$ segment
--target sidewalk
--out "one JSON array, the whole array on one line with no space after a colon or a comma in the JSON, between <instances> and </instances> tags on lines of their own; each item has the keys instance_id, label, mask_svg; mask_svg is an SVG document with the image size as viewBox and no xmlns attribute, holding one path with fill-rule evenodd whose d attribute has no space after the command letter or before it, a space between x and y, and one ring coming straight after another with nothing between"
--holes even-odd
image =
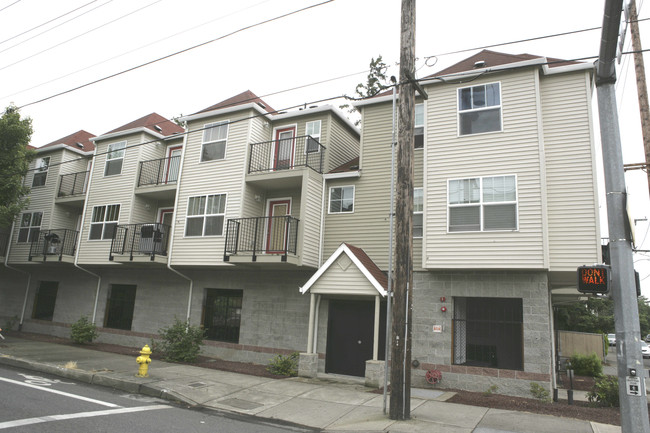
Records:
<instances>
[{"instance_id":1,"label":"sidewalk","mask_svg":"<svg viewBox=\"0 0 650 433\"><path fill-rule=\"evenodd\" d=\"M6 340L0 342L0 363L116 388L131 393L140 393L190 405L306 426L327 431L363 432L496 433L554 433L568 431L579 433L619 433L620 427L580 420L454 404L445 402L450 394L441 391L413 389L411 403L411 421L393 421L383 414L383 395L372 393L361 384L343 384L321 379L294 378L277 380L170 363L154 360L150 366L148 379L135 377L138 367L133 357L102 352L82 348L35 341L8 336ZM67 369L62 366L69 361L77 361L77 369Z\"/></svg>"}]
</instances>

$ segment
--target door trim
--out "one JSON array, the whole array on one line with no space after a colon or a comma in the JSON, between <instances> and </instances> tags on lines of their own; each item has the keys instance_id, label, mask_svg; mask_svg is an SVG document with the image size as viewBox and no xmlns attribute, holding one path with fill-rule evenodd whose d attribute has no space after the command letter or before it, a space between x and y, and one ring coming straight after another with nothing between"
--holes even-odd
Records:
<instances>
[{"instance_id":1,"label":"door trim","mask_svg":"<svg viewBox=\"0 0 650 433\"><path fill-rule=\"evenodd\" d=\"M280 127L274 128L273 133L273 150L271 154L272 161L271 162L271 166L274 170L278 170L278 156L280 140L279 139L279 134L283 132L292 131L293 135L291 139L292 140L291 153L289 161L289 168L293 167L295 156L296 145L297 129L297 124L293 124Z\"/></svg>"},{"instance_id":2,"label":"door trim","mask_svg":"<svg viewBox=\"0 0 650 433\"><path fill-rule=\"evenodd\" d=\"M286 197L284 198L279 198L267 199L267 205L266 216L270 218L268 218L268 224L266 225L265 246L265 252L268 254L273 254L284 253L286 249L286 245L288 240L286 230L283 236L283 243L285 248L281 251L275 251L270 249L271 239L271 228L273 213L273 205L278 204L287 204L287 211L286 216L291 216L292 197Z\"/></svg>"}]
</instances>

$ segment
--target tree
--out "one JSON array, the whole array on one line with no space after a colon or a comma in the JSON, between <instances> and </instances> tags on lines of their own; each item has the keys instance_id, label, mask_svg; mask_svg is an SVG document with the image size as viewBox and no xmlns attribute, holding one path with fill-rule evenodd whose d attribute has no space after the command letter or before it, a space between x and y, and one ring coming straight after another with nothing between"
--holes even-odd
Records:
<instances>
[{"instance_id":1,"label":"tree","mask_svg":"<svg viewBox=\"0 0 650 433\"><path fill-rule=\"evenodd\" d=\"M565 330L594 333L614 333L615 329L614 324L614 310L613 299L610 297L593 297L583 302L577 302L572 304L557 306L555 312L556 326L558 330ZM650 306L647 298L642 296L638 298L638 304L640 327L642 337L650 333Z\"/></svg>"},{"instance_id":2,"label":"tree","mask_svg":"<svg viewBox=\"0 0 650 433\"><path fill-rule=\"evenodd\" d=\"M10 226L14 219L29 204L26 196L30 190L22 181L35 154L33 150L28 148L32 133L32 122L30 118L21 118L17 108L13 106L8 106L0 118L0 228Z\"/></svg>"},{"instance_id":3,"label":"tree","mask_svg":"<svg viewBox=\"0 0 650 433\"><path fill-rule=\"evenodd\" d=\"M372 58L369 65L369 70L366 82L364 83L359 83L355 88L355 97L350 99L361 99L374 96L386 89L390 87L387 76L386 77L387 65L383 62L381 54L376 59ZM339 108L346 110L350 113L355 113L358 111L349 104L343 104ZM358 118L354 123L358 126L362 122Z\"/></svg>"}]
</instances>

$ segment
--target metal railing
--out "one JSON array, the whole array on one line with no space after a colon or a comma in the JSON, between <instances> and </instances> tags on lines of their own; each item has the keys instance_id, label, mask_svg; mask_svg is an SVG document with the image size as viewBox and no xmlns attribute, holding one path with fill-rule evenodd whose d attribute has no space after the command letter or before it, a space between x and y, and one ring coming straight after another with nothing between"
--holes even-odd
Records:
<instances>
[{"instance_id":1,"label":"metal railing","mask_svg":"<svg viewBox=\"0 0 650 433\"><path fill-rule=\"evenodd\" d=\"M85 194L86 190L87 182L87 178L90 171L84 171L82 172L72 173L68 174L60 175L60 180L58 192L57 196L60 197L72 196L76 195Z\"/></svg>"},{"instance_id":2,"label":"metal railing","mask_svg":"<svg viewBox=\"0 0 650 433\"><path fill-rule=\"evenodd\" d=\"M134 256L149 256L151 261L155 260L155 255L166 256L167 252L170 230L170 226L158 223L138 223L140 224L118 225L114 231L110 251L109 258L112 262L114 255L128 255L131 261Z\"/></svg>"},{"instance_id":3,"label":"metal railing","mask_svg":"<svg viewBox=\"0 0 650 433\"><path fill-rule=\"evenodd\" d=\"M52 230L42 230L34 238L31 243L28 259L30 262L35 257L42 256L44 263L49 258L54 258L61 262L63 256L75 256L78 233L76 230L64 229L54 229Z\"/></svg>"},{"instance_id":4,"label":"metal railing","mask_svg":"<svg viewBox=\"0 0 650 433\"><path fill-rule=\"evenodd\" d=\"M307 167L319 173L322 173L325 148L315 139L310 136L302 136L292 138L251 144L248 173L267 172L290 169L298 167Z\"/></svg>"},{"instance_id":5,"label":"metal railing","mask_svg":"<svg viewBox=\"0 0 650 433\"><path fill-rule=\"evenodd\" d=\"M248 254L252 255L252 261L256 261L257 255L263 254L280 255L285 262L288 254L297 254L297 237L299 220L290 216L280 216L278 217L262 217L231 219L227 220L224 257L224 261L229 261L229 255Z\"/></svg>"},{"instance_id":6,"label":"metal railing","mask_svg":"<svg viewBox=\"0 0 650 433\"><path fill-rule=\"evenodd\" d=\"M10 233L6 232L0 232L0 257L5 257L7 254L8 250Z\"/></svg>"},{"instance_id":7,"label":"metal railing","mask_svg":"<svg viewBox=\"0 0 650 433\"><path fill-rule=\"evenodd\" d=\"M165 158L140 162L140 168L138 180L138 186L153 185L163 185L175 183L177 182L180 168L180 156L174 156Z\"/></svg>"}]
</instances>

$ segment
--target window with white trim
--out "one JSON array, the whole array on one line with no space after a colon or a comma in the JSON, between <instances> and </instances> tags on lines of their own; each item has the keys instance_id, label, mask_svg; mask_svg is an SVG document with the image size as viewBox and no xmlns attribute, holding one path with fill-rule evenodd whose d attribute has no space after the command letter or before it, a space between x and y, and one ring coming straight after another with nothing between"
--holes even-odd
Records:
<instances>
[{"instance_id":1,"label":"window with white trim","mask_svg":"<svg viewBox=\"0 0 650 433\"><path fill-rule=\"evenodd\" d=\"M226 194L214 194L212 195L206 195L189 197L188 202L185 230L185 237L191 237L222 236L225 217L226 201Z\"/></svg>"},{"instance_id":2,"label":"window with white trim","mask_svg":"<svg viewBox=\"0 0 650 433\"><path fill-rule=\"evenodd\" d=\"M458 111L459 135L465 135L497 131L502 131L500 83L492 83L490 84L480 85L458 89Z\"/></svg>"},{"instance_id":3,"label":"window with white trim","mask_svg":"<svg viewBox=\"0 0 650 433\"><path fill-rule=\"evenodd\" d=\"M305 147L305 153L311 153L320 152L321 126L321 120L306 122L305 136L307 135Z\"/></svg>"},{"instance_id":4,"label":"window with white trim","mask_svg":"<svg viewBox=\"0 0 650 433\"><path fill-rule=\"evenodd\" d=\"M412 229L414 238L423 238L423 188L414 188L413 209L413 215L412 219L413 223L413 227Z\"/></svg>"},{"instance_id":5,"label":"window with white trim","mask_svg":"<svg viewBox=\"0 0 650 433\"><path fill-rule=\"evenodd\" d=\"M514 230L518 230L517 205L517 195L516 178L514 175L483 177L448 180L448 232Z\"/></svg>"},{"instance_id":6,"label":"window with white trim","mask_svg":"<svg viewBox=\"0 0 650 433\"><path fill-rule=\"evenodd\" d=\"M112 204L110 205L94 206L93 208L90 227L89 240L103 240L112 239L114 232L119 220L120 206L119 204Z\"/></svg>"},{"instance_id":7,"label":"window with white trim","mask_svg":"<svg viewBox=\"0 0 650 433\"><path fill-rule=\"evenodd\" d=\"M355 190L354 186L345 186L341 187L330 187L329 214L342 213L352 213L354 210L354 192Z\"/></svg>"},{"instance_id":8,"label":"window with white trim","mask_svg":"<svg viewBox=\"0 0 650 433\"><path fill-rule=\"evenodd\" d=\"M201 162L217 160L221 160L225 158L226 146L229 122L228 121L205 124L204 126L201 155Z\"/></svg>"},{"instance_id":9,"label":"window with white trim","mask_svg":"<svg viewBox=\"0 0 650 433\"><path fill-rule=\"evenodd\" d=\"M415 104L414 132L414 149L420 149L424 147L424 103Z\"/></svg>"},{"instance_id":10,"label":"window with white trim","mask_svg":"<svg viewBox=\"0 0 650 433\"><path fill-rule=\"evenodd\" d=\"M37 159L36 164L36 168L33 179L32 187L37 187L44 186L46 182L50 161L50 157L43 157Z\"/></svg>"},{"instance_id":11,"label":"window with white trim","mask_svg":"<svg viewBox=\"0 0 650 433\"><path fill-rule=\"evenodd\" d=\"M40 225L41 227L43 212L26 212L22 214L18 236L17 243L24 243L31 242L36 239L40 231Z\"/></svg>"},{"instance_id":12,"label":"window with white trim","mask_svg":"<svg viewBox=\"0 0 650 433\"><path fill-rule=\"evenodd\" d=\"M108 176L117 175L121 174L122 170L123 162L125 153L126 141L121 141L123 142L112 143L108 145L108 149L106 157L105 169L104 176Z\"/></svg>"}]
</instances>

